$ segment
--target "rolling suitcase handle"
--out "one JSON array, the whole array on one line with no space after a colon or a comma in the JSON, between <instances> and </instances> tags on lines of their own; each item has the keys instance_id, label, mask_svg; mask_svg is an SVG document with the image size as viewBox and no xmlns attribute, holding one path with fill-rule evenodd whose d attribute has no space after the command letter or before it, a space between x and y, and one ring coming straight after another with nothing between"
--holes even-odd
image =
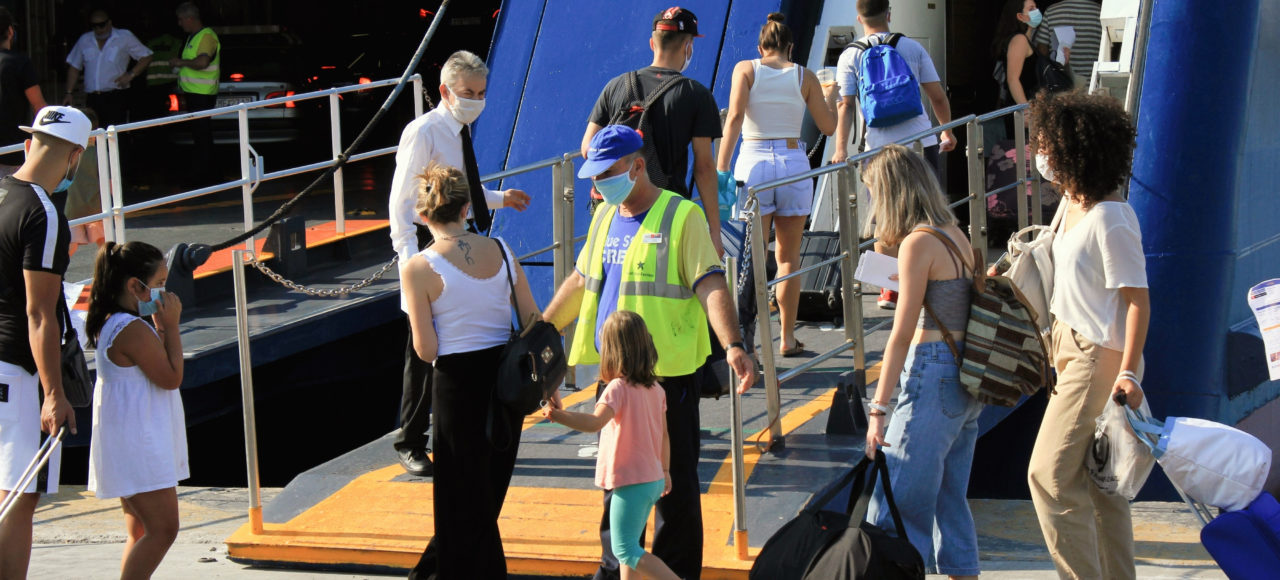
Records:
<instances>
[{"instance_id":1,"label":"rolling suitcase handle","mask_svg":"<svg viewBox=\"0 0 1280 580\"><path fill-rule=\"evenodd\" d=\"M55 449L60 445L66 432L66 426L62 426L54 437L47 438L38 450L35 456L21 475L17 484L14 488L5 498L3 503L0 507L0 522L3 522L26 488L34 479L47 462Z\"/></svg>"}]
</instances>

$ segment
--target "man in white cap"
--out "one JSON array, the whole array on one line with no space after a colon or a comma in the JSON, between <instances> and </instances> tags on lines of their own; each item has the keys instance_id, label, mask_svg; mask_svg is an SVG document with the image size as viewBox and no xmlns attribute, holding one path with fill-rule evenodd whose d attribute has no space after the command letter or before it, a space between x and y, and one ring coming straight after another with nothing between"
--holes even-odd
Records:
<instances>
[{"instance_id":1,"label":"man in white cap","mask_svg":"<svg viewBox=\"0 0 1280 580\"><path fill-rule=\"evenodd\" d=\"M76 432L75 415L63 392L61 370L61 322L58 303L62 298L62 280L68 266L70 231L65 215L51 202L49 194L67 189L75 175L91 129L90 120L80 111L70 107L52 106L41 108L33 125L19 127L32 135L25 143L26 161L13 175L0 179L0 290L0 353L0 499L12 493L22 494L0 527L0 578L25 578L31 551L33 515L40 493L56 493L59 476L60 450L55 450L37 478L23 489L16 489L22 474L46 437L53 436L64 423L72 434Z\"/></svg>"}]
</instances>

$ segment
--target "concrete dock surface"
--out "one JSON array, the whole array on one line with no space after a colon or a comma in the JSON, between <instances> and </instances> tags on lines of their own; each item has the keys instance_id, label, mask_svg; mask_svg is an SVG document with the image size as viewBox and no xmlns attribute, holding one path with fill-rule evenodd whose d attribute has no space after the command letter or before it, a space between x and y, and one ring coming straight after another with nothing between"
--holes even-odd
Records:
<instances>
[{"instance_id":1,"label":"concrete dock surface","mask_svg":"<svg viewBox=\"0 0 1280 580\"><path fill-rule=\"evenodd\" d=\"M43 497L36 513L30 578L118 578L120 557L125 536L118 500L98 500L82 486L63 486L58 494ZM182 531L155 575L159 579L222 578L266 579L285 578L317 578L330 579L394 577L399 574L386 574L267 569L243 565L227 560L224 540L247 521L248 492L244 489L178 487ZM1182 503L1140 502L1133 504L1138 579L1226 578L1198 541L1199 524ZM1043 543L1032 506L1025 500L971 500L979 537L984 578L1041 580L1058 578ZM280 489L262 489L264 504L277 494Z\"/></svg>"}]
</instances>

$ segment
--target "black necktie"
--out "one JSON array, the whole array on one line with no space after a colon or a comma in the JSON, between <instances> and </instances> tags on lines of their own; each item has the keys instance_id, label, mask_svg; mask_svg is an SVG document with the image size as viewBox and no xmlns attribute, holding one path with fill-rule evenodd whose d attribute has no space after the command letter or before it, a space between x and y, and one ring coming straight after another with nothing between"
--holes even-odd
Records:
<instances>
[{"instance_id":1,"label":"black necktie","mask_svg":"<svg viewBox=\"0 0 1280 580\"><path fill-rule=\"evenodd\" d=\"M477 232L487 232L491 225L491 219L481 182L469 128L464 126L461 135L463 153L466 176L470 191L472 206L472 212Z\"/></svg>"}]
</instances>

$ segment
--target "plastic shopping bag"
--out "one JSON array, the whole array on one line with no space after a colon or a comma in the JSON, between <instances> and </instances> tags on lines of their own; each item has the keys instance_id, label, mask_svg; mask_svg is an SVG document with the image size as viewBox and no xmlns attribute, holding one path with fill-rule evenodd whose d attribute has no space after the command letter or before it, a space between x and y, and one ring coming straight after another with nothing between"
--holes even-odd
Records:
<instances>
[{"instance_id":1,"label":"plastic shopping bag","mask_svg":"<svg viewBox=\"0 0 1280 580\"><path fill-rule=\"evenodd\" d=\"M1133 500L1151 473L1156 460L1150 448L1141 441L1132 429L1125 413L1125 406L1109 400L1103 412L1097 419L1091 450L1086 456L1086 467L1091 478L1100 489L1109 495L1120 495L1129 500ZM1145 398L1136 413L1141 417L1150 418L1149 407Z\"/></svg>"}]
</instances>

